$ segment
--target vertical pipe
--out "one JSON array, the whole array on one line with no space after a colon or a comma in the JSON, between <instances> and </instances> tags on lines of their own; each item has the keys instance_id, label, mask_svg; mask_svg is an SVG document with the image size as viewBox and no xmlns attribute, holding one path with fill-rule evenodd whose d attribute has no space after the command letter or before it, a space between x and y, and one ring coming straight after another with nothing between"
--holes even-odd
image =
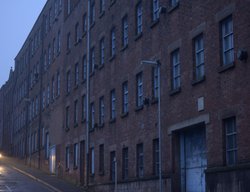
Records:
<instances>
[{"instance_id":1,"label":"vertical pipe","mask_svg":"<svg viewBox=\"0 0 250 192\"><path fill-rule=\"evenodd\" d=\"M158 60L157 65L158 81L158 128L159 144L159 191L162 192L162 156L161 152L162 154L161 148L162 150L161 131L161 89L160 91L161 87L160 80L161 79L160 74L160 63Z\"/></svg>"},{"instance_id":2,"label":"vertical pipe","mask_svg":"<svg viewBox=\"0 0 250 192\"><path fill-rule=\"evenodd\" d=\"M88 187L89 177L89 141L89 106L90 88L89 71L90 49L90 8L91 0L88 0L88 4L87 21L87 64L86 68L87 73L86 82L87 85L86 90L86 165L85 163L86 169L86 182L85 182L87 187Z\"/></svg>"}]
</instances>

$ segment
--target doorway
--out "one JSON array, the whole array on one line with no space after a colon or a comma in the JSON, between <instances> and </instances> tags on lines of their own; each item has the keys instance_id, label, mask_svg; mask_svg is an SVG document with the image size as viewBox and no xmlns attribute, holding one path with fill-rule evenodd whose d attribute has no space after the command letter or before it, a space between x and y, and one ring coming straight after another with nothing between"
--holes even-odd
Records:
<instances>
[{"instance_id":1,"label":"doorway","mask_svg":"<svg viewBox=\"0 0 250 192\"><path fill-rule=\"evenodd\" d=\"M56 172L56 146L52 146L51 148L50 146L49 159L49 167L50 173L55 174Z\"/></svg>"},{"instance_id":2,"label":"doorway","mask_svg":"<svg viewBox=\"0 0 250 192\"><path fill-rule=\"evenodd\" d=\"M206 146L206 141L205 126L203 123L202 125L196 126L189 129L185 130L180 133L180 156L181 178L181 191L184 192L205 192L205 172L204 172L207 167Z\"/></svg>"}]
</instances>

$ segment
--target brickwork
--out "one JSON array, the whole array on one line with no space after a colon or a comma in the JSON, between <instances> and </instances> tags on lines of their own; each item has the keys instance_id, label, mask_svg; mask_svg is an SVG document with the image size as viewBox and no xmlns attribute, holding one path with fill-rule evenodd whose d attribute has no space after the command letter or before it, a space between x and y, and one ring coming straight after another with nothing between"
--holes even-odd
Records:
<instances>
[{"instance_id":1,"label":"brickwork","mask_svg":"<svg viewBox=\"0 0 250 192\"><path fill-rule=\"evenodd\" d=\"M238 178L247 189L248 167L246 171L246 177L238 174L238 164L249 164L250 154L248 145L249 103L249 59L244 60L244 53L250 50L250 29L248 23L250 3L230 0L213 2L207 1L180 1L172 7L167 0L159 0L159 19L153 20L152 1L105 1L105 10L100 12L100 1L90 1L90 31L84 31L84 22L87 26L88 1L74 0L70 4L66 1L47 1L47 2L15 60L16 64L11 88L14 92L14 114L12 155L25 159L31 165L53 173L76 184L89 186L92 191L112 191L114 187L112 176L114 169L111 157L115 153L117 168L118 191L152 191L158 188L157 160L158 150L154 150L153 140L158 138L158 98L154 98L153 91L154 86L152 66L140 64L142 60L160 61L161 80L161 143L163 187L167 191L183 191L184 181L188 183L188 179L183 172L182 164L188 156L183 152L183 135L198 127L205 129L205 152L207 178L206 182L207 190L219 190L218 186L225 186L228 182L221 175L233 165L232 176ZM225 19L232 21L232 32L229 37L233 36L233 43L229 42L227 46L234 44L231 48L233 56L232 62L224 64L222 37L224 30ZM236 140L233 144L235 153L234 163L228 167L229 137L225 123L227 118L235 118ZM124 92L122 86L127 81L128 103L128 112L123 111ZM143 98L143 105L137 107L140 92L138 74L142 74ZM198 71L196 55L201 52L205 55L201 64L201 76L197 76ZM127 45L123 45L123 18L127 18ZM83 98L89 96L89 121L85 121L87 111L83 107ZM138 25L137 19L142 9L142 33L136 33ZM85 59L90 71L88 92L84 63ZM103 122L100 121L100 98L103 98L104 111ZM197 49L199 37L204 48ZM28 87L20 95L20 86ZM52 152L54 146L56 151L54 164ZM212 180L213 174L218 175L218 181ZM91 18L93 6L95 10L95 17ZM142 154L138 148L138 144L142 144ZM243 53L242 59L238 58L238 53ZM104 145L102 154L99 145ZM126 158L124 152L126 147L128 151ZM103 56L101 42L104 42ZM112 109L115 116L111 119ZM76 154L74 144L78 146ZM88 36L90 42L88 51ZM235 183L235 189L240 190ZM127 158L127 165L123 164ZM111 106L112 100L115 107ZM36 39L37 33L40 38Z\"/></svg>"}]
</instances>

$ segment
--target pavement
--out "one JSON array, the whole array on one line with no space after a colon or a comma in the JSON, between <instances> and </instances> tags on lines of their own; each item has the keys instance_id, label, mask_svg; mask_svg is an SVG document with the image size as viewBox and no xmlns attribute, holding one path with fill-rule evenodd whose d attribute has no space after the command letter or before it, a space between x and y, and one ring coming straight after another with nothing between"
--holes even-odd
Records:
<instances>
[{"instance_id":1,"label":"pavement","mask_svg":"<svg viewBox=\"0 0 250 192\"><path fill-rule=\"evenodd\" d=\"M17 159L9 157L4 157L4 159L0 160L7 164L14 169L19 172L26 176L31 178L41 183L47 187L52 191L57 192L84 192L84 189L78 186L73 185L73 184L66 181L57 177L57 176L44 172L36 168L33 168L26 165L17 160Z\"/></svg>"}]
</instances>

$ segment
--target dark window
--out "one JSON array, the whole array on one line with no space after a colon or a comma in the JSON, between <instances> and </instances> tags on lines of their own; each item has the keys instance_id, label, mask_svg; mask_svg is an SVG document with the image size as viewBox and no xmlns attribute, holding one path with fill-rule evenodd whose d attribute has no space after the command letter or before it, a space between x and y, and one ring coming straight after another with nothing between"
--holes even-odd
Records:
<instances>
[{"instance_id":1,"label":"dark window","mask_svg":"<svg viewBox=\"0 0 250 192\"><path fill-rule=\"evenodd\" d=\"M110 119L112 120L116 118L116 99L115 90L113 89L110 94Z\"/></svg>"},{"instance_id":2,"label":"dark window","mask_svg":"<svg viewBox=\"0 0 250 192\"><path fill-rule=\"evenodd\" d=\"M75 85L76 87L79 83L79 66L77 62L75 65Z\"/></svg>"},{"instance_id":3,"label":"dark window","mask_svg":"<svg viewBox=\"0 0 250 192\"><path fill-rule=\"evenodd\" d=\"M137 87L136 94L137 92L136 104L137 102L137 107L142 107L143 105L143 79L142 72L138 74L137 73L136 79Z\"/></svg>"},{"instance_id":4,"label":"dark window","mask_svg":"<svg viewBox=\"0 0 250 192\"><path fill-rule=\"evenodd\" d=\"M171 57L172 71L172 90L176 90L176 89L180 88L180 76L181 78L180 69L180 62L179 49L176 50L171 53Z\"/></svg>"},{"instance_id":5,"label":"dark window","mask_svg":"<svg viewBox=\"0 0 250 192\"><path fill-rule=\"evenodd\" d=\"M111 32L110 36L111 34L110 39L111 40L110 53L111 57L114 57L116 53L116 38L115 33L115 29L114 27L111 31Z\"/></svg>"},{"instance_id":6,"label":"dark window","mask_svg":"<svg viewBox=\"0 0 250 192\"><path fill-rule=\"evenodd\" d=\"M86 55L84 55L82 59L82 80L85 81L87 77L87 62Z\"/></svg>"},{"instance_id":7,"label":"dark window","mask_svg":"<svg viewBox=\"0 0 250 192\"><path fill-rule=\"evenodd\" d=\"M69 93L71 89L71 75L69 70L67 73L67 78L66 76L67 80L67 85L66 89L67 93Z\"/></svg>"},{"instance_id":8,"label":"dark window","mask_svg":"<svg viewBox=\"0 0 250 192\"><path fill-rule=\"evenodd\" d=\"M159 0L152 0L152 17L153 21L155 21L159 19Z\"/></svg>"},{"instance_id":9,"label":"dark window","mask_svg":"<svg viewBox=\"0 0 250 192\"><path fill-rule=\"evenodd\" d=\"M122 155L122 177L124 180L128 179L128 148L126 147L127 148L123 148Z\"/></svg>"},{"instance_id":10,"label":"dark window","mask_svg":"<svg viewBox=\"0 0 250 192\"><path fill-rule=\"evenodd\" d=\"M84 94L82 97L82 120L83 122L86 118L86 97Z\"/></svg>"},{"instance_id":11,"label":"dark window","mask_svg":"<svg viewBox=\"0 0 250 192\"><path fill-rule=\"evenodd\" d=\"M90 23L91 25L94 24L95 20L95 1L93 0L91 0L90 11Z\"/></svg>"},{"instance_id":12,"label":"dark window","mask_svg":"<svg viewBox=\"0 0 250 192\"><path fill-rule=\"evenodd\" d=\"M110 154L110 177L111 181L115 182L113 181L115 181L116 167L116 156L115 151L112 151Z\"/></svg>"},{"instance_id":13,"label":"dark window","mask_svg":"<svg viewBox=\"0 0 250 192\"><path fill-rule=\"evenodd\" d=\"M128 111L128 83L127 81L123 83L122 86L122 92L123 96L122 101L123 102L122 105L122 111L123 113L127 113Z\"/></svg>"},{"instance_id":14,"label":"dark window","mask_svg":"<svg viewBox=\"0 0 250 192\"><path fill-rule=\"evenodd\" d=\"M195 64L195 69L194 74L195 80L199 80L203 78L205 74L204 71L204 47L203 36L202 34L198 36L194 39L194 48L195 60L194 58Z\"/></svg>"},{"instance_id":15,"label":"dark window","mask_svg":"<svg viewBox=\"0 0 250 192\"><path fill-rule=\"evenodd\" d=\"M123 47L126 47L128 44L128 18L126 15L122 20L122 43Z\"/></svg>"},{"instance_id":16,"label":"dark window","mask_svg":"<svg viewBox=\"0 0 250 192\"><path fill-rule=\"evenodd\" d=\"M74 125L76 126L78 123L78 100L75 100L74 105Z\"/></svg>"},{"instance_id":17,"label":"dark window","mask_svg":"<svg viewBox=\"0 0 250 192\"><path fill-rule=\"evenodd\" d=\"M69 129L70 124L69 126L70 122L70 116L69 107L70 106L66 107L66 113L65 117L66 129Z\"/></svg>"},{"instance_id":18,"label":"dark window","mask_svg":"<svg viewBox=\"0 0 250 192\"><path fill-rule=\"evenodd\" d=\"M104 174L104 144L100 144L102 145L99 145L99 172L100 174Z\"/></svg>"},{"instance_id":19,"label":"dark window","mask_svg":"<svg viewBox=\"0 0 250 192\"><path fill-rule=\"evenodd\" d=\"M141 143L142 144L137 144L137 177L141 177L140 178L144 176L144 157L143 148L143 144Z\"/></svg>"},{"instance_id":20,"label":"dark window","mask_svg":"<svg viewBox=\"0 0 250 192\"><path fill-rule=\"evenodd\" d=\"M221 40L222 46L221 44L222 50L222 57L223 65L232 64L234 61L234 45L233 28L233 23L232 16L227 17L229 18L224 19L221 23Z\"/></svg>"},{"instance_id":21,"label":"dark window","mask_svg":"<svg viewBox=\"0 0 250 192\"><path fill-rule=\"evenodd\" d=\"M99 124L102 125L104 124L104 97L102 97L104 96L100 97L99 102Z\"/></svg>"},{"instance_id":22,"label":"dark window","mask_svg":"<svg viewBox=\"0 0 250 192\"><path fill-rule=\"evenodd\" d=\"M65 161L65 166L66 170L69 169L70 161L70 150L69 146L67 147L66 148Z\"/></svg>"},{"instance_id":23,"label":"dark window","mask_svg":"<svg viewBox=\"0 0 250 192\"><path fill-rule=\"evenodd\" d=\"M100 65L104 65L105 59L105 48L104 39L103 37L100 41Z\"/></svg>"},{"instance_id":24,"label":"dark window","mask_svg":"<svg viewBox=\"0 0 250 192\"><path fill-rule=\"evenodd\" d=\"M158 67L153 67L152 70L152 88L153 96L154 98L158 98L159 80Z\"/></svg>"},{"instance_id":25,"label":"dark window","mask_svg":"<svg viewBox=\"0 0 250 192\"><path fill-rule=\"evenodd\" d=\"M159 139L154 139L153 142L153 171L154 175L157 175L155 176L159 175Z\"/></svg>"},{"instance_id":26,"label":"dark window","mask_svg":"<svg viewBox=\"0 0 250 192\"><path fill-rule=\"evenodd\" d=\"M142 18L143 14L142 3L141 1L137 4L136 9L136 34L138 35L142 33Z\"/></svg>"},{"instance_id":27,"label":"dark window","mask_svg":"<svg viewBox=\"0 0 250 192\"><path fill-rule=\"evenodd\" d=\"M79 155L79 150L78 143L75 143L74 146L74 168L77 168L78 164L78 155L79 157L78 153Z\"/></svg>"},{"instance_id":28,"label":"dark window","mask_svg":"<svg viewBox=\"0 0 250 192\"><path fill-rule=\"evenodd\" d=\"M224 122L225 133L226 141L226 161L227 165L235 165L237 162L237 139L236 122L236 118L234 117L230 117L232 118L225 119Z\"/></svg>"}]
</instances>

